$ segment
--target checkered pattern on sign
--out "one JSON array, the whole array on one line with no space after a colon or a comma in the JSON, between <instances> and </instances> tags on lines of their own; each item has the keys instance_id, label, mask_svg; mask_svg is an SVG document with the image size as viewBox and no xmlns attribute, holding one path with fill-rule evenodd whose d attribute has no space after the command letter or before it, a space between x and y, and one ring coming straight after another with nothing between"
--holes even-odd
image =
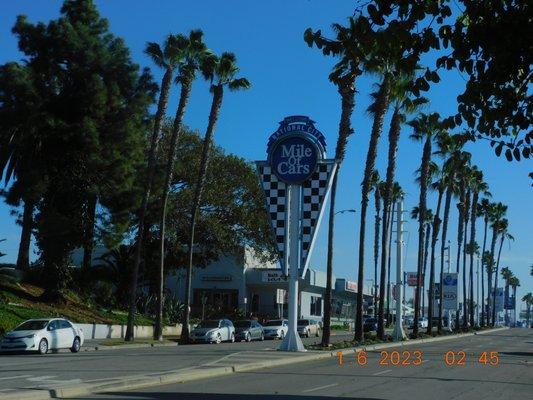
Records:
<instances>
[{"instance_id":1,"label":"checkered pattern on sign","mask_svg":"<svg viewBox=\"0 0 533 400\"><path fill-rule=\"evenodd\" d=\"M286 210L287 206L286 202L287 188L285 183L279 180L271 170L270 166L265 164L263 165L259 164L258 168L261 184L265 194L265 197L272 227L274 231L277 248L280 254L280 260L283 260L285 240L285 236Z\"/></svg>"},{"instance_id":2,"label":"checkered pattern on sign","mask_svg":"<svg viewBox=\"0 0 533 400\"><path fill-rule=\"evenodd\" d=\"M302 217L301 228L302 232L301 239L301 255L302 259L301 266L305 269L306 260L314 238L318 220L321 214L321 212L330 182L330 178L335 165L333 162L323 163L318 164L317 168L309 180L305 181L302 188Z\"/></svg>"}]
</instances>

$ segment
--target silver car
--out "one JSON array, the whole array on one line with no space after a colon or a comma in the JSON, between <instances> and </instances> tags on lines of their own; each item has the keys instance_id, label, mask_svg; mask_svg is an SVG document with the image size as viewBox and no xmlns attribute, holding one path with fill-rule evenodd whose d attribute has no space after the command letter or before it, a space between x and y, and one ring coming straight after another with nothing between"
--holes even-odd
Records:
<instances>
[{"instance_id":1,"label":"silver car","mask_svg":"<svg viewBox=\"0 0 533 400\"><path fill-rule=\"evenodd\" d=\"M220 343L223 341L235 342L235 329L231 321L226 319L218 319L216 320L208 320L202 321L199 325L195 327L191 333L190 338L192 342L216 343Z\"/></svg>"},{"instance_id":2,"label":"silver car","mask_svg":"<svg viewBox=\"0 0 533 400\"><path fill-rule=\"evenodd\" d=\"M319 322L313 319L299 319L297 325L297 330L299 335L307 338L313 335L319 338L321 329Z\"/></svg>"},{"instance_id":3,"label":"silver car","mask_svg":"<svg viewBox=\"0 0 533 400\"><path fill-rule=\"evenodd\" d=\"M288 331L288 320L284 319L278 319L276 320L269 320L263 324L264 334L265 339L284 339L284 338Z\"/></svg>"}]
</instances>

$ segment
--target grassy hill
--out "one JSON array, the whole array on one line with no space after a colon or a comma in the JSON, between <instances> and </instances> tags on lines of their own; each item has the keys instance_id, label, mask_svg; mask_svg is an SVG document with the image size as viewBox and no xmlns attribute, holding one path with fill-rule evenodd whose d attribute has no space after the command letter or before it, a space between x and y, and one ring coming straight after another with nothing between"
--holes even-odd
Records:
<instances>
[{"instance_id":1,"label":"grassy hill","mask_svg":"<svg viewBox=\"0 0 533 400\"><path fill-rule=\"evenodd\" d=\"M25 320L32 318L65 317L73 322L82 323L125 324L127 320L127 312L119 310L106 310L94 305L89 304L74 293L68 293L66 304L49 304L41 301L40 297L43 292L43 288L29 284L22 283L0 282L0 334L10 330ZM144 316L136 316L136 324L143 325L153 325L153 320Z\"/></svg>"}]
</instances>

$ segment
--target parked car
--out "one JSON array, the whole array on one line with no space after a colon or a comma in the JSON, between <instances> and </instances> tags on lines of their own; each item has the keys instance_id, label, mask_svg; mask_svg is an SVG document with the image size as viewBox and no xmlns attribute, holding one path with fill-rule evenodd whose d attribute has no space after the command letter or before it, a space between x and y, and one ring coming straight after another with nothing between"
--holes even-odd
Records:
<instances>
[{"instance_id":1,"label":"parked car","mask_svg":"<svg viewBox=\"0 0 533 400\"><path fill-rule=\"evenodd\" d=\"M421 328L427 328L428 326L428 321L427 317L420 317L418 321L418 327ZM414 328L414 317L412 321L410 321L409 328L412 329Z\"/></svg>"},{"instance_id":2,"label":"parked car","mask_svg":"<svg viewBox=\"0 0 533 400\"><path fill-rule=\"evenodd\" d=\"M235 336L236 340L244 340L248 342L255 340L264 340L264 330L261 324L254 320L241 320L234 322L235 332Z\"/></svg>"},{"instance_id":3,"label":"parked car","mask_svg":"<svg viewBox=\"0 0 533 400\"><path fill-rule=\"evenodd\" d=\"M68 320L61 318L54 318L50 319L32 319L24 322L11 331L6 333L0 344L0 351L34 351L44 355L50 350L69 349L74 353L78 353L84 343L84 335L82 330L74 325Z\"/></svg>"},{"instance_id":4,"label":"parked car","mask_svg":"<svg viewBox=\"0 0 533 400\"><path fill-rule=\"evenodd\" d=\"M317 337L321 336L320 335L320 326L317 320L311 319L300 319L297 323L297 331L300 336L307 337L311 337L309 336L314 335Z\"/></svg>"},{"instance_id":5,"label":"parked car","mask_svg":"<svg viewBox=\"0 0 533 400\"><path fill-rule=\"evenodd\" d=\"M270 339L283 339L288 331L288 320L284 319L279 319L275 320L269 320L263 324L264 334L265 338Z\"/></svg>"},{"instance_id":6,"label":"parked car","mask_svg":"<svg viewBox=\"0 0 533 400\"><path fill-rule=\"evenodd\" d=\"M377 318L371 317L365 319L363 323L363 330L364 332L377 331L378 323L378 322Z\"/></svg>"},{"instance_id":7,"label":"parked car","mask_svg":"<svg viewBox=\"0 0 533 400\"><path fill-rule=\"evenodd\" d=\"M190 337L192 342L219 343L223 341L235 342L235 328L232 322L227 319L217 319L215 320L207 320L203 321L192 330Z\"/></svg>"}]
</instances>

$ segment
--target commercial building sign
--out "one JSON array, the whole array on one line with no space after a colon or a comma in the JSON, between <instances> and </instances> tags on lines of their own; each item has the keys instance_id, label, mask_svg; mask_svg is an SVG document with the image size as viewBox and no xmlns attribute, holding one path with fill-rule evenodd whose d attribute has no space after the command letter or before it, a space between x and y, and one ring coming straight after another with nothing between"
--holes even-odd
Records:
<instances>
[{"instance_id":1,"label":"commercial building sign","mask_svg":"<svg viewBox=\"0 0 533 400\"><path fill-rule=\"evenodd\" d=\"M205 275L200 277L201 281L223 282L227 282L232 281L232 277L228 275L221 276L219 275L216 276L212 275Z\"/></svg>"},{"instance_id":2,"label":"commercial building sign","mask_svg":"<svg viewBox=\"0 0 533 400\"><path fill-rule=\"evenodd\" d=\"M263 271L262 276L262 281L267 283L286 282L288 281L287 276L283 274L284 273L280 270L275 270L271 271Z\"/></svg>"},{"instance_id":3,"label":"commercial building sign","mask_svg":"<svg viewBox=\"0 0 533 400\"><path fill-rule=\"evenodd\" d=\"M443 287L443 309L456 310L458 307L458 284L457 273L444 273L443 276L442 289Z\"/></svg>"},{"instance_id":4,"label":"commercial building sign","mask_svg":"<svg viewBox=\"0 0 533 400\"><path fill-rule=\"evenodd\" d=\"M496 312L500 312L503 311L504 307L504 289L502 288L498 288L496 289L495 306Z\"/></svg>"},{"instance_id":5,"label":"commercial building sign","mask_svg":"<svg viewBox=\"0 0 533 400\"><path fill-rule=\"evenodd\" d=\"M345 283L345 290L348 291L356 293L357 291L357 282L351 281L346 280Z\"/></svg>"},{"instance_id":6,"label":"commercial building sign","mask_svg":"<svg viewBox=\"0 0 533 400\"><path fill-rule=\"evenodd\" d=\"M417 286L417 273L415 272L406 272L406 281L408 286Z\"/></svg>"}]
</instances>

